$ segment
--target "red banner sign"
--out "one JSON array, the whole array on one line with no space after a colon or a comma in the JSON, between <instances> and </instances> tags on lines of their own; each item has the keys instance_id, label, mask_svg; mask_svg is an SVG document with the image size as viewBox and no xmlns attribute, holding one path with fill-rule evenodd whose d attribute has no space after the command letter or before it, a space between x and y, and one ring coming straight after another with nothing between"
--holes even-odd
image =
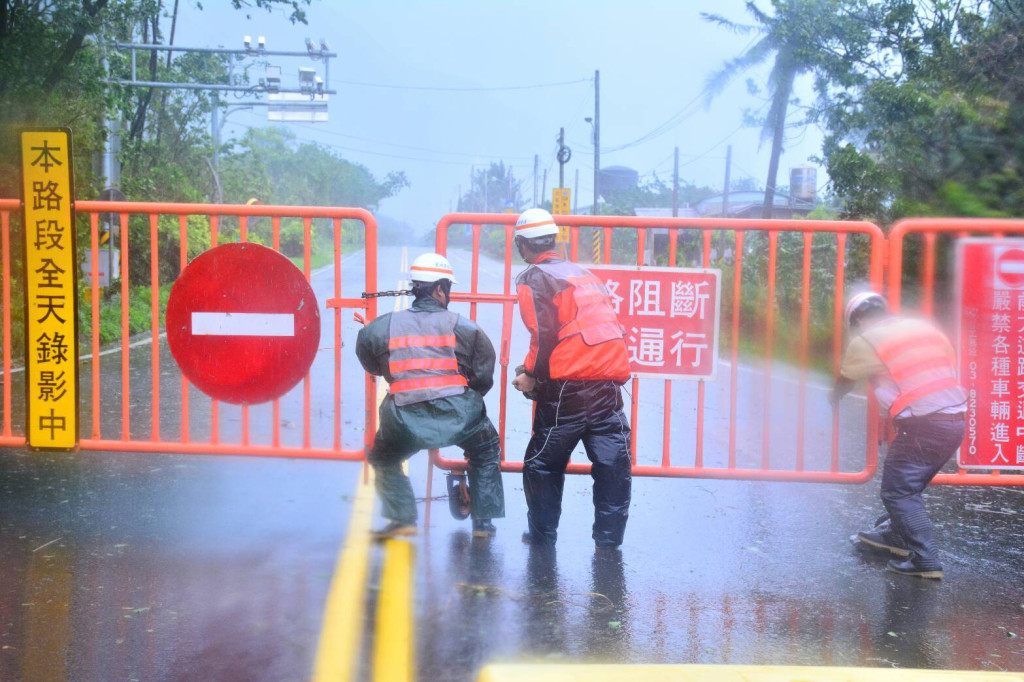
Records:
<instances>
[{"instance_id":1,"label":"red banner sign","mask_svg":"<svg viewBox=\"0 0 1024 682\"><path fill-rule=\"evenodd\" d=\"M668 379L713 379L717 368L720 295L720 270L647 267L615 267L591 266L591 270L607 287L620 321L625 328L633 375L639 377Z\"/></svg>"},{"instance_id":2,"label":"red banner sign","mask_svg":"<svg viewBox=\"0 0 1024 682\"><path fill-rule=\"evenodd\" d=\"M965 468L1024 469L1024 239L960 239L957 246L959 352L961 380L968 393L967 430L959 455L959 465Z\"/></svg>"}]
</instances>

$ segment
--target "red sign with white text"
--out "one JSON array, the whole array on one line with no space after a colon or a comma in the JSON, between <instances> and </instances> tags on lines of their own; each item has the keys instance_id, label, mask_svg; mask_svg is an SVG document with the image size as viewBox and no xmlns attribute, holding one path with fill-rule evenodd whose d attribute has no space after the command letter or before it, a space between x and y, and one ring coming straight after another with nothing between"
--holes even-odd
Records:
<instances>
[{"instance_id":1,"label":"red sign with white text","mask_svg":"<svg viewBox=\"0 0 1024 682\"><path fill-rule=\"evenodd\" d=\"M633 375L638 377L668 379L713 379L717 368L720 292L720 270L651 267L591 266L591 271L605 284L620 322L624 326Z\"/></svg>"},{"instance_id":2,"label":"red sign with white text","mask_svg":"<svg viewBox=\"0 0 1024 682\"><path fill-rule=\"evenodd\" d=\"M967 429L958 460L961 468L1024 469L1024 239L960 239L957 244L957 276L960 378L968 394Z\"/></svg>"}]
</instances>

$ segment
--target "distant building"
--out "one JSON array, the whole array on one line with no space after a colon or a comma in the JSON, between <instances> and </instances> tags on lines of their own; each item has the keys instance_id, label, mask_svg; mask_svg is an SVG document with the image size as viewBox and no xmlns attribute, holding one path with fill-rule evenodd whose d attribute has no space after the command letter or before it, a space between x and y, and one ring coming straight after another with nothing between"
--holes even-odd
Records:
<instances>
[{"instance_id":1,"label":"distant building","mask_svg":"<svg viewBox=\"0 0 1024 682\"><path fill-rule=\"evenodd\" d=\"M737 191L727 194L727 202L723 210L723 199L726 199L725 195L720 194L698 201L694 208L699 217L720 217L756 219L761 218L765 195L764 191ZM779 219L787 219L805 216L815 209L815 202L795 198L777 191L774 196L772 218Z\"/></svg>"},{"instance_id":2,"label":"distant building","mask_svg":"<svg viewBox=\"0 0 1024 682\"><path fill-rule=\"evenodd\" d=\"M634 216L641 217L668 218L672 217L672 207L665 208L661 207L636 207L634 210ZM688 205L678 207L677 217L690 218L701 217L694 208Z\"/></svg>"}]
</instances>

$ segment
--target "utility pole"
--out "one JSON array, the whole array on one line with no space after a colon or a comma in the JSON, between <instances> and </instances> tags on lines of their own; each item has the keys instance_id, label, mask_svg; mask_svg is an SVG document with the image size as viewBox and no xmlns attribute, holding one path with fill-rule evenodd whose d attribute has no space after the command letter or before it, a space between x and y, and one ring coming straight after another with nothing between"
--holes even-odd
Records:
<instances>
[{"instance_id":1,"label":"utility pole","mask_svg":"<svg viewBox=\"0 0 1024 682\"><path fill-rule=\"evenodd\" d=\"M579 170L577 167L575 170L575 183L574 196L573 198L574 202L573 213L578 214L579 188Z\"/></svg>"},{"instance_id":2,"label":"utility pole","mask_svg":"<svg viewBox=\"0 0 1024 682\"><path fill-rule=\"evenodd\" d=\"M728 218L728 199L729 193L731 165L731 145L727 145L727 150L723 196L722 205L722 214L723 218ZM719 240L718 254L719 258L725 259L725 235L724 230L719 232Z\"/></svg>"},{"instance_id":3,"label":"utility pole","mask_svg":"<svg viewBox=\"0 0 1024 682\"><path fill-rule=\"evenodd\" d=\"M672 202L672 217L678 217L679 193L679 148L675 146L674 153L673 189Z\"/></svg>"},{"instance_id":4,"label":"utility pole","mask_svg":"<svg viewBox=\"0 0 1024 682\"><path fill-rule=\"evenodd\" d=\"M730 182L731 162L731 145L727 145L727 150L724 186L722 204L722 217L728 217L728 199Z\"/></svg>"},{"instance_id":5,"label":"utility pole","mask_svg":"<svg viewBox=\"0 0 1024 682\"><path fill-rule=\"evenodd\" d=\"M598 203L600 192L599 183L600 161L600 89L599 70L595 70L595 105L594 128L594 188L593 211L594 216L598 216Z\"/></svg>"},{"instance_id":6,"label":"utility pole","mask_svg":"<svg viewBox=\"0 0 1024 682\"><path fill-rule=\"evenodd\" d=\"M547 169L544 169L543 174L543 178L542 191L541 196L543 202L543 199L546 194L547 171Z\"/></svg>"},{"instance_id":7,"label":"utility pole","mask_svg":"<svg viewBox=\"0 0 1024 682\"><path fill-rule=\"evenodd\" d=\"M537 207L538 191L538 182L539 160L539 155L535 154L534 158L533 173L533 201L531 205L533 207Z\"/></svg>"},{"instance_id":8,"label":"utility pole","mask_svg":"<svg viewBox=\"0 0 1024 682\"><path fill-rule=\"evenodd\" d=\"M557 159L559 163L559 188L564 188L564 166L568 163L571 158L571 149L564 144L564 127L561 127L558 139L558 146Z\"/></svg>"}]
</instances>

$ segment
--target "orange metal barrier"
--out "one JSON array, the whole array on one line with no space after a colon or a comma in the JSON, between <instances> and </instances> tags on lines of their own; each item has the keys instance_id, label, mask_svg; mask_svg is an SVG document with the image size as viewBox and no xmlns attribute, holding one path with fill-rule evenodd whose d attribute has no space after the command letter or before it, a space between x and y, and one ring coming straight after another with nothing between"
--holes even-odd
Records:
<instances>
[{"instance_id":1,"label":"orange metal barrier","mask_svg":"<svg viewBox=\"0 0 1024 682\"><path fill-rule=\"evenodd\" d=\"M88 284L91 307L91 372L82 372L83 383L90 376L90 405L84 405L82 449L297 457L361 461L376 429L375 383L354 360L349 359L349 386L363 384L362 405L365 417L363 434L344 438L342 411L342 313L347 308L363 309L371 320L376 314L376 300L342 296L342 220L357 220L365 226L365 265L358 288L375 292L377 283L377 228L374 216L364 209L246 205L227 205L78 201L74 210L90 222L91 279ZM177 216L180 263L188 262L188 234L196 216L208 224L211 249L223 236L224 220L237 221L237 240L245 243L258 228L279 252L282 220L302 220L303 233L302 269L308 282L312 280L311 268L313 220L329 221L333 229L333 287L320 303L334 309L333 342L319 350L333 350L332 386L317 386L318 414L329 413L330 424L318 422L316 435L311 422L312 382L308 372L300 388L266 406L222 405L210 399L208 411L191 412L197 406L187 379L167 379L163 375L181 372L161 370L160 285L171 283L178 274L161 279L159 238L169 236L159 229L160 218ZM118 400L108 388L101 390L103 354L100 347L101 291L99 284L99 214L118 214L120 227L120 415L111 415L106 401ZM129 276L130 249L143 248L129 241L130 223L136 235L146 227L139 219L148 223L151 312L149 378L136 371L137 383L149 383L151 398L147 405L133 404L131 362L133 344L129 332L130 281ZM12 390L11 307L11 215L21 218L18 200L0 200L0 229L2 233L3 319L3 418L0 446L25 446L25 436L15 432ZM139 437L140 425L132 422L132 412L149 410L149 435ZM209 420L208 439L194 437L196 415ZM161 425L173 415L181 422L177 435L168 435ZM282 437L282 421L301 426L301 436ZM162 388L167 392L180 391L180 400L173 405L162 399ZM120 418L120 437L111 435L111 416ZM228 443L221 434L237 430L238 441ZM257 416L258 437L253 438L253 413Z\"/></svg>"},{"instance_id":2,"label":"orange metal barrier","mask_svg":"<svg viewBox=\"0 0 1024 682\"><path fill-rule=\"evenodd\" d=\"M889 236L888 283L888 298L893 311L899 311L905 307L916 309L922 315L948 321L954 312L952 306L955 296L940 297L937 301L935 289L937 264L949 263L948 258L936 260L937 253L948 256L946 249L951 238L976 237L1001 237L1007 235L1024 236L1024 220L960 218L914 218L900 221L893 226ZM969 473L962 468L954 474L939 474L933 480L934 484L1017 486L1024 486L1024 476L1017 474L1005 474L997 470L986 473ZM920 268L916 282L908 281L904 289L904 256L908 237L920 241Z\"/></svg>"},{"instance_id":3,"label":"orange metal barrier","mask_svg":"<svg viewBox=\"0 0 1024 682\"><path fill-rule=\"evenodd\" d=\"M630 382L633 474L643 476L724 478L758 480L861 483L871 479L877 468L878 419L871 418L877 409L872 396L867 399L864 460L849 469L840 465L839 409L828 410L829 418L816 421L810 417L807 395L810 363L810 323L830 325L832 378L837 374L842 350L842 314L846 275L846 251L849 238L858 238L857 246L867 249L868 268L864 275L874 287L881 287L885 238L879 228L872 223L801 220L747 220L557 215L558 224L570 227L569 260L578 261L581 229L599 229L603 237L602 263L613 263L613 237L636 244L628 256L632 264L643 265L648 228L668 229L668 266L677 267L679 240L694 244L694 266L711 267L713 238L717 232L720 252L715 267L722 267L727 246L733 251L732 261L724 265L732 274L724 278L722 291L732 291L729 382L728 405L728 443L713 451L706 448L705 421L706 381L697 381L694 420L672 412L673 382L661 380L663 414L661 460L655 463L638 462L637 436L644 424L640 422L641 379ZM502 470L522 471L522 461L508 461L505 451L510 352L515 296L511 289L515 214L456 214L445 215L436 227L436 251L447 255L453 224L470 226L466 239L473 254L469 293L453 292L453 301L469 301L470 317L476 319L480 305L501 305L499 433L502 445ZM786 260L799 260L801 277L798 327L795 405L783 405L786 414L780 418L772 400L778 390L773 379L776 360L776 287L780 244L786 246ZM753 341L740 326L744 297L760 292L761 282L746 285L745 267L755 277L764 277L765 302L761 353L763 388L750 390L751 380L740 389L741 360L739 350ZM812 265L814 238L836 252L827 254L834 277L826 319L812 320ZM503 284L500 291L480 291L481 245L484 226L489 226L488 244L503 242ZM741 447L737 424L740 393L752 394L754 407L762 412L760 447ZM673 452L672 430L685 420L695 433L692 462L682 463L680 452ZM773 452L773 432L784 425L793 431L791 449ZM445 470L462 470L465 462L445 459L435 450L431 460ZM828 451L808 453L805 440L820 444L826 431L832 437ZM589 473L589 464L569 464L569 473ZM715 456L723 462L719 467L708 464ZM783 458L791 465L778 466ZM816 400L825 401L824 392Z\"/></svg>"}]
</instances>

